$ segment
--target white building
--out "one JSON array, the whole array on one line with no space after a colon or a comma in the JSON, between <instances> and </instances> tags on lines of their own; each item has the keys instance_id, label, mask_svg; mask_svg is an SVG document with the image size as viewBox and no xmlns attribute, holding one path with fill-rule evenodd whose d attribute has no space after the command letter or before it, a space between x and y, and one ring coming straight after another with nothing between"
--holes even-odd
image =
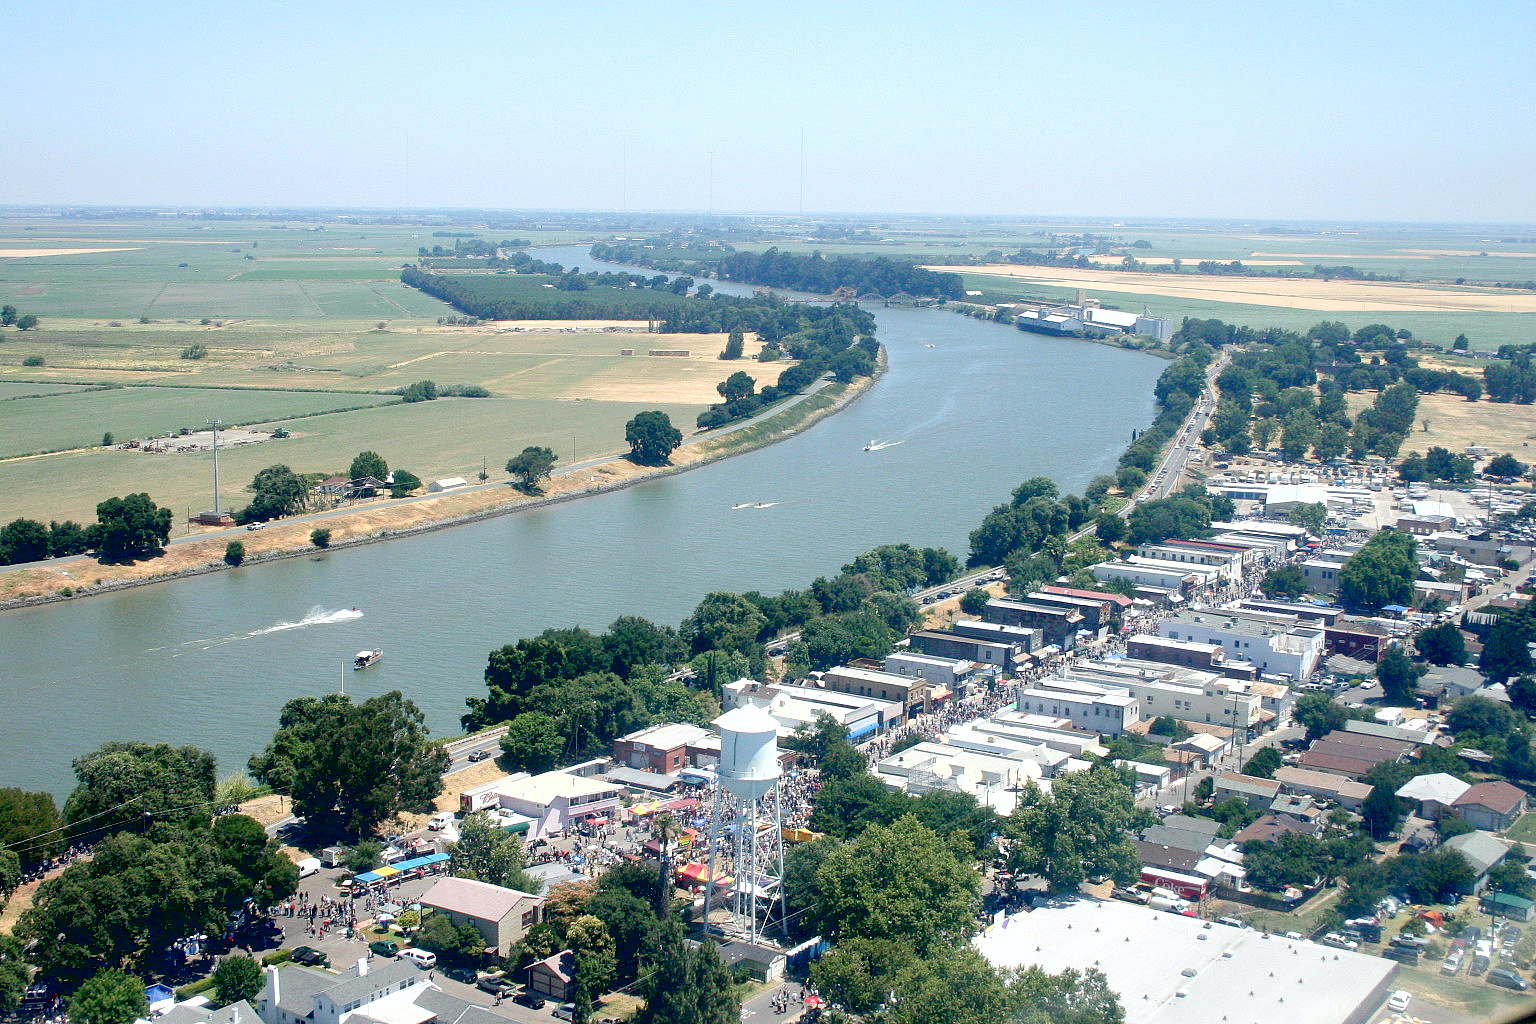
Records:
<instances>
[{"instance_id":1,"label":"white building","mask_svg":"<svg viewBox=\"0 0 1536 1024\"><path fill-rule=\"evenodd\" d=\"M754 700L763 706L779 725L778 735L781 741L800 729L813 727L818 717L825 714L848 730L851 738L859 740L903 721L904 711L901 702L841 692L820 687L783 684L765 684L750 680L740 680L723 687L723 710L732 710Z\"/></svg>"},{"instance_id":2,"label":"white building","mask_svg":"<svg viewBox=\"0 0 1536 1024\"><path fill-rule=\"evenodd\" d=\"M1370 1015L1382 1005L1398 972L1397 964L1382 958L1282 937L1251 928L1237 928L1111 900L1078 899L1058 901L996 921L972 942L993 967L1008 969L1036 966L1054 975L1068 968L1102 970L1123 1008L1125 1024L1262 1024L1276 1020L1306 1024L1356 1024L1377 1019Z\"/></svg>"},{"instance_id":3,"label":"white building","mask_svg":"<svg viewBox=\"0 0 1536 1024\"><path fill-rule=\"evenodd\" d=\"M1176 613L1163 620L1159 628L1161 635L1178 640L1220 644L1227 649L1229 657L1252 661L1262 673L1304 681L1310 677L1323 654L1325 636L1323 628L1302 622L1295 616L1244 609L1192 609Z\"/></svg>"},{"instance_id":4,"label":"white building","mask_svg":"<svg viewBox=\"0 0 1536 1024\"><path fill-rule=\"evenodd\" d=\"M980 804L1004 815L1011 813L1017 801L1017 793L1029 781L1048 791L1049 785L1039 764L1031 760L1011 757L1003 753L958 746L940 741L925 741L889 755L872 766L873 773L890 788L915 795L942 790L965 793L974 796Z\"/></svg>"},{"instance_id":5,"label":"white building","mask_svg":"<svg viewBox=\"0 0 1536 1024\"><path fill-rule=\"evenodd\" d=\"M1121 690L1139 701L1143 716L1149 719L1166 716L1182 721L1217 725L1246 730L1256 729L1265 719L1262 698L1247 680L1231 679L1214 673L1136 659L1081 663L1066 671L1068 678L1096 686Z\"/></svg>"},{"instance_id":6,"label":"white building","mask_svg":"<svg viewBox=\"0 0 1536 1024\"><path fill-rule=\"evenodd\" d=\"M923 678L928 682L953 691L965 685L974 674L977 668L975 661L947 658L915 652L897 652L884 658L885 670L896 674Z\"/></svg>"},{"instance_id":7,"label":"white building","mask_svg":"<svg viewBox=\"0 0 1536 1024\"><path fill-rule=\"evenodd\" d=\"M1113 690L1058 677L1047 677L1019 690L1015 705L1019 711L1069 719L1075 727L1104 735L1119 735L1142 719L1139 701L1122 689Z\"/></svg>"},{"instance_id":8,"label":"white building","mask_svg":"<svg viewBox=\"0 0 1536 1024\"><path fill-rule=\"evenodd\" d=\"M496 784L494 802L502 810L533 819L527 838L531 840L572 827L583 819L608 817L620 807L623 787L609 781L570 774L564 771L550 771L538 775L506 778Z\"/></svg>"},{"instance_id":9,"label":"white building","mask_svg":"<svg viewBox=\"0 0 1536 1024\"><path fill-rule=\"evenodd\" d=\"M1135 556L1125 559L1102 562L1089 567L1095 579L1102 582L1124 579L1136 584L1178 591L1187 597L1218 585L1222 579L1222 571L1216 567Z\"/></svg>"}]
</instances>

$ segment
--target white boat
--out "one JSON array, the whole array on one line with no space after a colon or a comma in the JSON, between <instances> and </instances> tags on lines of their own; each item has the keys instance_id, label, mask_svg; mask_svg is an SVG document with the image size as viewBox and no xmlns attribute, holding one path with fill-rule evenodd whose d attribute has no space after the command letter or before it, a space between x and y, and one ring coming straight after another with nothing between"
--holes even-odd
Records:
<instances>
[{"instance_id":1,"label":"white boat","mask_svg":"<svg viewBox=\"0 0 1536 1024\"><path fill-rule=\"evenodd\" d=\"M872 440L862 449L867 452L878 451L904 443L901 441L882 441Z\"/></svg>"},{"instance_id":2,"label":"white boat","mask_svg":"<svg viewBox=\"0 0 1536 1024\"><path fill-rule=\"evenodd\" d=\"M353 667L355 671L366 668L378 662L382 657L382 650L378 649L360 651L356 654Z\"/></svg>"}]
</instances>

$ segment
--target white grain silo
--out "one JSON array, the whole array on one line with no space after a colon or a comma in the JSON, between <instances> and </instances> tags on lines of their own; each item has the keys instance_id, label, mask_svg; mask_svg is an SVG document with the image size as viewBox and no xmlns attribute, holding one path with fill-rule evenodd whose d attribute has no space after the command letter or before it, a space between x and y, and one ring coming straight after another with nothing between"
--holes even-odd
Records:
<instances>
[{"instance_id":1,"label":"white grain silo","mask_svg":"<svg viewBox=\"0 0 1536 1024\"><path fill-rule=\"evenodd\" d=\"M721 735L721 750L716 793L710 827L709 881L705 887L705 923L707 928L717 872L731 874L732 910L750 942L759 942L761 925L782 916L783 838L777 722L762 706L749 702L718 717L713 723Z\"/></svg>"}]
</instances>

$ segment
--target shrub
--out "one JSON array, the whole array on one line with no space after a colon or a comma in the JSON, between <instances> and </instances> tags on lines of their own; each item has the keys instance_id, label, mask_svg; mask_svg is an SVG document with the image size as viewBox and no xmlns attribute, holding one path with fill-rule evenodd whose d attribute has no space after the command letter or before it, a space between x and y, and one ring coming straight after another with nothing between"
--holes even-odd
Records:
<instances>
[{"instance_id":1,"label":"shrub","mask_svg":"<svg viewBox=\"0 0 1536 1024\"><path fill-rule=\"evenodd\" d=\"M242 564L245 559L245 549L243 543L237 540L228 541L224 555L224 561L231 566L238 566Z\"/></svg>"},{"instance_id":2,"label":"shrub","mask_svg":"<svg viewBox=\"0 0 1536 1024\"><path fill-rule=\"evenodd\" d=\"M324 549L328 548L331 540L331 531L326 528L315 528L310 535L310 540L313 546L318 549Z\"/></svg>"},{"instance_id":3,"label":"shrub","mask_svg":"<svg viewBox=\"0 0 1536 1024\"><path fill-rule=\"evenodd\" d=\"M43 357L38 355L31 355L24 358L22 365L26 367L41 367L45 365L45 361Z\"/></svg>"},{"instance_id":4,"label":"shrub","mask_svg":"<svg viewBox=\"0 0 1536 1024\"><path fill-rule=\"evenodd\" d=\"M199 343L194 344L186 347L181 351L180 357L185 360L199 360L205 358L208 353L207 347L203 344Z\"/></svg>"}]
</instances>

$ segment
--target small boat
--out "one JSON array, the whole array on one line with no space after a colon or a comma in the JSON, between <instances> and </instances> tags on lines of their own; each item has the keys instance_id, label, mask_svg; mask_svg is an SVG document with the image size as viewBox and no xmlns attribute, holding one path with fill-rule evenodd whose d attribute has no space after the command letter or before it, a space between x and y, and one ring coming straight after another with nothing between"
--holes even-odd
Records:
<instances>
[{"instance_id":1,"label":"small boat","mask_svg":"<svg viewBox=\"0 0 1536 1024\"><path fill-rule=\"evenodd\" d=\"M377 649L359 651L355 657L353 668L359 670L366 668L378 662L382 657L382 650Z\"/></svg>"},{"instance_id":2,"label":"small boat","mask_svg":"<svg viewBox=\"0 0 1536 1024\"><path fill-rule=\"evenodd\" d=\"M731 506L732 510L738 510L753 507L753 502L742 502Z\"/></svg>"},{"instance_id":3,"label":"small boat","mask_svg":"<svg viewBox=\"0 0 1536 1024\"><path fill-rule=\"evenodd\" d=\"M867 452L880 451L884 449L902 444L902 441L883 441L871 440L871 442L862 449Z\"/></svg>"}]
</instances>

